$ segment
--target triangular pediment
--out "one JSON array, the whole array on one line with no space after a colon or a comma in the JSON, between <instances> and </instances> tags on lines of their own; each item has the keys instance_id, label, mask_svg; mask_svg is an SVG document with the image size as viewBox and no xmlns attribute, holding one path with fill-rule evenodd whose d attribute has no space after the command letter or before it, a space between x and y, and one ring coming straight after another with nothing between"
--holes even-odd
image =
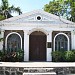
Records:
<instances>
[{"instance_id":1,"label":"triangular pediment","mask_svg":"<svg viewBox=\"0 0 75 75\"><path fill-rule=\"evenodd\" d=\"M57 16L46 12L41 10L36 10L31 12L30 12L23 14L22 14L18 16L7 19L2 21L4 23L40 23L44 24L42 23L46 24L44 23L49 24L63 24L68 23L66 24L70 23L71 24L73 22L66 20L62 19Z\"/></svg>"}]
</instances>

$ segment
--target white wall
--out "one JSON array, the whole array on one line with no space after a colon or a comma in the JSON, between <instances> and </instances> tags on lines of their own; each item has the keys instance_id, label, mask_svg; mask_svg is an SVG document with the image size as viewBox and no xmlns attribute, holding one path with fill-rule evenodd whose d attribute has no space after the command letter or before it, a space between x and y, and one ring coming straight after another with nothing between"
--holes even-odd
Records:
<instances>
[{"instance_id":1,"label":"white wall","mask_svg":"<svg viewBox=\"0 0 75 75\"><path fill-rule=\"evenodd\" d=\"M50 34L47 34L47 42L51 42L52 44L52 31L72 31L72 28L62 28L55 26L57 27L53 26L54 27L50 26L52 27L48 26L42 26L44 25L40 26L42 25L39 26L38 24L38 28L36 24L34 25L24 25L26 24L22 25L23 24L20 25L16 26L18 25L14 25L10 26L12 25L8 26L8 25L3 27L4 30L24 30L24 61L29 61L29 36L28 32L31 31L33 31L33 29L38 30L42 30L47 32ZM52 49L53 48L47 48L46 61L52 61L52 55L51 57ZM72 39L72 49L75 49L75 41L74 43L75 39L75 35L72 34L71 39L72 37L71 41ZM2 47L2 43L0 43L1 48L0 46L1 49Z\"/></svg>"}]
</instances>

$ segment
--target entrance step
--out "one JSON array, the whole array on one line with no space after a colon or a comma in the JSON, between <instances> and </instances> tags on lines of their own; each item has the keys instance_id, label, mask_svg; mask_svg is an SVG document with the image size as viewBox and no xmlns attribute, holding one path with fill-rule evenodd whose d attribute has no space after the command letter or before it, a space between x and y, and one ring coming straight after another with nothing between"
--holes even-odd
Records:
<instances>
[{"instance_id":1,"label":"entrance step","mask_svg":"<svg viewBox=\"0 0 75 75\"><path fill-rule=\"evenodd\" d=\"M50 72L52 73L23 73L23 75L56 75L56 73L54 72Z\"/></svg>"},{"instance_id":2,"label":"entrance step","mask_svg":"<svg viewBox=\"0 0 75 75\"><path fill-rule=\"evenodd\" d=\"M54 68L39 68L35 67L37 68L24 68L24 72L23 75L56 75L55 71L54 73Z\"/></svg>"}]
</instances>

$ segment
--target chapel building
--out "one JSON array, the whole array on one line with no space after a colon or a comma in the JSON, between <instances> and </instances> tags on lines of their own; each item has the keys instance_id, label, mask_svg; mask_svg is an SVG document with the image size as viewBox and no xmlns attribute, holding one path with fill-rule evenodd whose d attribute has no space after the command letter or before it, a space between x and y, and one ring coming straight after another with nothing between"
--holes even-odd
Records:
<instances>
[{"instance_id":1,"label":"chapel building","mask_svg":"<svg viewBox=\"0 0 75 75\"><path fill-rule=\"evenodd\" d=\"M52 61L52 54L51 56L52 51L61 50L69 50L67 51L74 49L75 49L75 23L72 22L61 18L61 17L51 14L41 10L34 10L36 11L27 12L29 13L22 14L18 16L3 20L4 21L0 21L0 28L1 32L0 37L3 38L4 38L3 41L0 42L0 50L4 50L3 49L7 50L7 52L18 51L20 49L22 49L24 52L24 61Z\"/></svg>"}]
</instances>

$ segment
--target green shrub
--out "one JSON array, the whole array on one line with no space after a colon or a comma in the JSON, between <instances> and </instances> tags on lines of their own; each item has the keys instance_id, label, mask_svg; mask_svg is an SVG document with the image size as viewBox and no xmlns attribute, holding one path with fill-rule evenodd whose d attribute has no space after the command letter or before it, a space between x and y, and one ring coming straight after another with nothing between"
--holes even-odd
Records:
<instances>
[{"instance_id":1,"label":"green shrub","mask_svg":"<svg viewBox=\"0 0 75 75\"><path fill-rule=\"evenodd\" d=\"M1 62L4 55L4 52L2 51L0 51L0 60Z\"/></svg>"},{"instance_id":2,"label":"green shrub","mask_svg":"<svg viewBox=\"0 0 75 75\"><path fill-rule=\"evenodd\" d=\"M16 53L18 61L23 61L23 58L24 54L23 50L18 50Z\"/></svg>"},{"instance_id":3,"label":"green shrub","mask_svg":"<svg viewBox=\"0 0 75 75\"><path fill-rule=\"evenodd\" d=\"M75 50L70 50L72 51L53 51L52 54L52 59L53 57L52 61L57 62L75 62Z\"/></svg>"},{"instance_id":4,"label":"green shrub","mask_svg":"<svg viewBox=\"0 0 75 75\"><path fill-rule=\"evenodd\" d=\"M13 51L14 52L7 52L7 51L6 49L4 54L4 52L0 52L0 55L2 59L1 61L6 62L16 62L23 61L23 57L24 55L23 50L19 49L21 50L17 50L17 52Z\"/></svg>"},{"instance_id":5,"label":"green shrub","mask_svg":"<svg viewBox=\"0 0 75 75\"><path fill-rule=\"evenodd\" d=\"M0 21L5 19L6 18L2 15L0 15Z\"/></svg>"},{"instance_id":6,"label":"green shrub","mask_svg":"<svg viewBox=\"0 0 75 75\"><path fill-rule=\"evenodd\" d=\"M75 60L75 51L66 51L65 57L67 62L74 62Z\"/></svg>"},{"instance_id":7,"label":"green shrub","mask_svg":"<svg viewBox=\"0 0 75 75\"><path fill-rule=\"evenodd\" d=\"M53 52L52 53L52 60L55 62L60 62L65 61L65 55L64 57L65 53L64 51L55 51Z\"/></svg>"},{"instance_id":8,"label":"green shrub","mask_svg":"<svg viewBox=\"0 0 75 75\"><path fill-rule=\"evenodd\" d=\"M0 56L2 56L2 52L0 50Z\"/></svg>"}]
</instances>

